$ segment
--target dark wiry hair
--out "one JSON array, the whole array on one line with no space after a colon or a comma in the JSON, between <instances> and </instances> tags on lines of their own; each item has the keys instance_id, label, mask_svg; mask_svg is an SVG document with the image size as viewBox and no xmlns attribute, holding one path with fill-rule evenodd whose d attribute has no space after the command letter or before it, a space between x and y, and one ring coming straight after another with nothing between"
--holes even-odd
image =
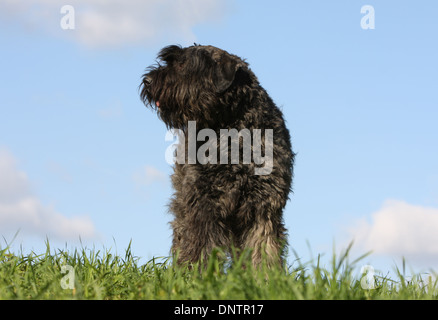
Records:
<instances>
[{"instance_id":1,"label":"dark wiry hair","mask_svg":"<svg viewBox=\"0 0 438 320\"><path fill-rule=\"evenodd\" d=\"M262 257L266 256L268 265L281 264L287 244L287 234L282 215L292 184L294 155L291 147L290 136L281 111L260 84L246 62L238 57L216 47L195 45L186 49L175 45L166 47L160 51L156 65L148 68L142 79L140 96L145 104L155 110L168 128L186 129L189 121L196 121L197 130L208 128L213 129L218 137L223 129L235 129L239 132L246 128L255 135L256 130L272 129L272 156L269 173L258 175L254 171L262 166L253 156L250 163L244 163L241 159L243 144L239 144L239 163L213 163L175 163L172 184L175 191L168 208L175 218L171 223L173 231L172 253L177 255L177 263L206 261L213 248L218 247L231 251L231 245L239 249L251 248L253 265L261 265ZM266 151L267 142L265 134L257 142ZM189 132L185 131L180 143L188 144ZM202 150L202 141L196 140L196 151ZM231 155L230 144L223 147ZM216 145L219 155L222 143ZM257 143L253 138L252 147Z\"/></svg>"},{"instance_id":2,"label":"dark wiry hair","mask_svg":"<svg viewBox=\"0 0 438 320\"><path fill-rule=\"evenodd\" d=\"M258 85L258 80L249 68L247 63L238 57L230 54L223 50L210 46L201 46L197 45L185 48L176 45L172 45L162 49L158 56L158 63L148 68L142 78L140 97L146 105L156 110L161 118L169 128L177 128L184 129L189 121L196 121L199 128L205 127L214 128L218 126L228 127L231 120L236 118L235 112L243 112L238 100L229 98L237 96L241 97L251 93L251 86ZM236 90L246 91L243 96L241 91L236 95Z\"/></svg>"}]
</instances>

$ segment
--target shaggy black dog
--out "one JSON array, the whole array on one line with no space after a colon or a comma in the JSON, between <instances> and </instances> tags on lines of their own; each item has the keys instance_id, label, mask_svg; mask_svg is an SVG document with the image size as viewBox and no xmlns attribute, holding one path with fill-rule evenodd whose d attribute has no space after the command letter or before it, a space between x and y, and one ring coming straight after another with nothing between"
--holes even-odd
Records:
<instances>
[{"instance_id":1,"label":"shaggy black dog","mask_svg":"<svg viewBox=\"0 0 438 320\"><path fill-rule=\"evenodd\" d=\"M182 136L179 149L185 152L175 164L172 181L175 192L170 204L170 210L174 215L172 252L178 256L178 263L206 261L213 248L218 247L228 250L233 246L239 249L251 249L253 265L259 266L264 258L269 266L282 264L287 242L282 213L291 189L294 155L292 151L289 132L284 123L283 116L245 61L225 51L212 46L195 45L185 48L174 45L163 48L159 53L157 65L148 68L142 79L140 96L144 103L155 110L168 128L178 129Z\"/></svg>"}]
</instances>

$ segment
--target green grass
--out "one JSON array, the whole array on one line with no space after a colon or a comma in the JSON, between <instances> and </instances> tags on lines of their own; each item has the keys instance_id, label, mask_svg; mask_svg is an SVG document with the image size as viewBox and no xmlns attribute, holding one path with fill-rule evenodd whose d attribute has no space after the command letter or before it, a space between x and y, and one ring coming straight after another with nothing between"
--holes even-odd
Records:
<instances>
[{"instance_id":1,"label":"green grass","mask_svg":"<svg viewBox=\"0 0 438 320\"><path fill-rule=\"evenodd\" d=\"M0 249L0 299L182 299L438 299L438 280L424 279L417 275L407 280L397 268L397 280L375 275L373 290L362 289L361 282L363 275L358 274L358 263L362 257L349 263L350 246L338 256L333 255L331 265L327 268L321 267L319 258L312 262L302 264L297 261L286 270L275 270L264 268L254 270L248 260L249 253L245 253L232 265L224 265L214 254L201 273L197 267L190 269L174 266L168 258L153 259L145 264L140 264L139 259L133 256L129 245L124 256L113 255L111 252L82 249L71 252L59 250L52 254L48 244L45 254L15 255L7 249ZM63 289L70 283L66 280L72 269L74 274L74 289ZM72 266L70 271L62 273L63 266Z\"/></svg>"}]
</instances>

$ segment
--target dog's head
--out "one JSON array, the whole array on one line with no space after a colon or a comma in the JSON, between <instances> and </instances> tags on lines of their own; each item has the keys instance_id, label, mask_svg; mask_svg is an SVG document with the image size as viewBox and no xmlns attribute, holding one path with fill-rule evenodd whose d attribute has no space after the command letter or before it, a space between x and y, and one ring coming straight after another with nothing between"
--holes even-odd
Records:
<instances>
[{"instance_id":1,"label":"dog's head","mask_svg":"<svg viewBox=\"0 0 438 320\"><path fill-rule=\"evenodd\" d=\"M239 100L246 87L257 80L248 67L247 63L238 57L216 47L195 45L187 48L174 45L163 48L159 53L157 65L148 68L142 79L140 96L144 103L157 111L159 116L169 128L175 128L184 129L189 121L196 121L198 127L213 127L226 124L227 120L238 108Z\"/></svg>"}]
</instances>

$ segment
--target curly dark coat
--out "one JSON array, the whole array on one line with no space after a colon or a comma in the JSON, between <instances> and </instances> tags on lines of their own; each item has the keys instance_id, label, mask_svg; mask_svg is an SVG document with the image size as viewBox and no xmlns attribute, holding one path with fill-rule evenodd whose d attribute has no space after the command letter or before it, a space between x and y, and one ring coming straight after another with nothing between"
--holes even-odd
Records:
<instances>
[{"instance_id":1,"label":"curly dark coat","mask_svg":"<svg viewBox=\"0 0 438 320\"><path fill-rule=\"evenodd\" d=\"M293 172L294 153L292 152L289 132L285 125L282 113L259 83L257 78L244 60L225 51L212 46L195 45L185 48L173 45L163 48L158 55L158 65L148 68L142 79L140 96L144 103L155 110L168 128L180 129L187 136L188 121L196 121L196 131L210 127L220 137L220 129L250 129L273 130L273 166L270 174L256 175L254 171L259 165L255 163L242 163L241 158L239 164L201 164L175 163L172 181L175 192L170 204L170 210L174 215L172 253L178 253L178 262L194 262L207 258L212 249L216 247L228 249L233 246L240 249L251 248L253 265L259 266L265 256L268 265L282 264L287 242L287 236L282 215L291 187ZM264 135L261 140L264 147Z\"/></svg>"}]
</instances>

